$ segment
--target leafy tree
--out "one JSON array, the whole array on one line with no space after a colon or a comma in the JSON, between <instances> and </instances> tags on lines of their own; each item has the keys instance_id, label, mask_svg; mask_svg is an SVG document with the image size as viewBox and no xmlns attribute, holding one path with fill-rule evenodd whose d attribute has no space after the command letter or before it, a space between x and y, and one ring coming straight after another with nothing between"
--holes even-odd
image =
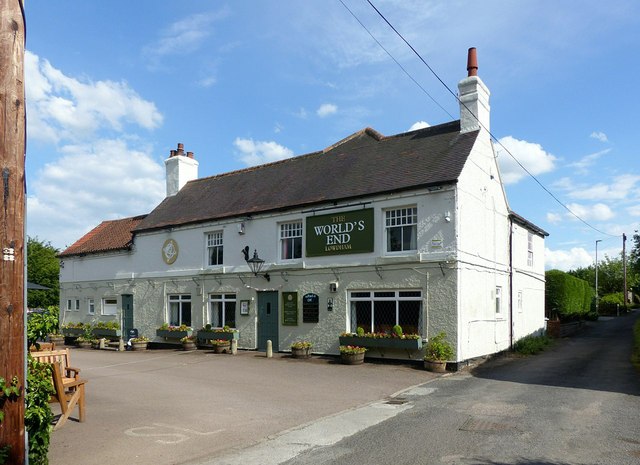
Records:
<instances>
[{"instance_id":1,"label":"leafy tree","mask_svg":"<svg viewBox=\"0 0 640 465\"><path fill-rule=\"evenodd\" d=\"M27 281L51 288L49 290L29 290L27 297L27 304L29 308L46 308L50 306L59 304L59 262L57 258L58 250L49 243L41 241L37 238L28 237L27 242Z\"/></svg>"}]
</instances>

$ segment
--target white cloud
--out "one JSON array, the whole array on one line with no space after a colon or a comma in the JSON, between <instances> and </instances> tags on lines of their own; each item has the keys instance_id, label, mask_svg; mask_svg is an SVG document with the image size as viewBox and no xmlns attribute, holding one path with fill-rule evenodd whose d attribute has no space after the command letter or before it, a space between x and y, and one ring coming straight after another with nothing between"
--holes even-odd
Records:
<instances>
[{"instance_id":1,"label":"white cloud","mask_svg":"<svg viewBox=\"0 0 640 465\"><path fill-rule=\"evenodd\" d=\"M412 131L424 128L431 127L429 126L431 125L424 121L418 121L411 125L411 126L408 130L409 132Z\"/></svg>"},{"instance_id":2,"label":"white cloud","mask_svg":"<svg viewBox=\"0 0 640 465\"><path fill-rule=\"evenodd\" d=\"M525 172L502 147L503 145L532 175L538 175L552 171L555 167L556 157L544 150L541 145L514 138L510 135L499 139L500 146L496 149L502 177L504 184L515 184L527 175Z\"/></svg>"},{"instance_id":3,"label":"white cloud","mask_svg":"<svg viewBox=\"0 0 640 465\"><path fill-rule=\"evenodd\" d=\"M584 157L578 161L570 164L567 166L576 168L580 174L584 174L588 173L588 168L594 164L597 159L611 151L611 149L606 149L601 151L588 155Z\"/></svg>"},{"instance_id":4,"label":"white cloud","mask_svg":"<svg viewBox=\"0 0 640 465\"><path fill-rule=\"evenodd\" d=\"M606 221L616 216L608 205L601 203L597 203L589 206L585 206L581 204L572 203L567 205L570 210L582 219L586 221L592 220L601 221ZM575 219L575 217L568 212L566 217Z\"/></svg>"},{"instance_id":5,"label":"white cloud","mask_svg":"<svg viewBox=\"0 0 640 465\"><path fill-rule=\"evenodd\" d=\"M613 178L610 184L599 183L594 185L587 186L571 186L569 183L566 187L570 189L569 196L576 199L589 200L621 200L626 198L631 195L638 184L640 184L640 175L626 174Z\"/></svg>"},{"instance_id":6,"label":"white cloud","mask_svg":"<svg viewBox=\"0 0 640 465\"><path fill-rule=\"evenodd\" d=\"M598 131L595 131L590 134L590 138L593 138L600 141L601 142L608 142L608 139L606 134L602 132Z\"/></svg>"},{"instance_id":7,"label":"white cloud","mask_svg":"<svg viewBox=\"0 0 640 465\"><path fill-rule=\"evenodd\" d=\"M27 202L27 213L29 233L51 241L57 247L63 248L79 239L82 235L105 219L112 219L148 213L161 201L165 194L164 168L153 159L149 149L130 148L124 140L97 140L90 144L69 145L63 148L64 156L46 165L35 176Z\"/></svg>"},{"instance_id":8,"label":"white cloud","mask_svg":"<svg viewBox=\"0 0 640 465\"><path fill-rule=\"evenodd\" d=\"M579 247L576 247L569 250L552 250L548 248L545 248L545 265L546 269L558 269L563 271L567 271L581 267L586 267L594 263L594 261L590 254L583 248Z\"/></svg>"},{"instance_id":9,"label":"white cloud","mask_svg":"<svg viewBox=\"0 0 640 465\"><path fill-rule=\"evenodd\" d=\"M331 115L336 113L338 109L336 105L328 103L325 103L320 106L316 112L319 117L323 118Z\"/></svg>"},{"instance_id":10,"label":"white cloud","mask_svg":"<svg viewBox=\"0 0 640 465\"><path fill-rule=\"evenodd\" d=\"M27 103L29 137L47 142L77 141L93 137L96 132L103 129L122 131L125 123L132 123L147 129L153 129L161 125L163 118L154 103L143 99L124 82L79 80L67 76L47 61L26 50L25 55L25 88Z\"/></svg>"},{"instance_id":11,"label":"white cloud","mask_svg":"<svg viewBox=\"0 0 640 465\"><path fill-rule=\"evenodd\" d=\"M627 208L627 213L631 216L640 216L640 205L635 205Z\"/></svg>"},{"instance_id":12,"label":"white cloud","mask_svg":"<svg viewBox=\"0 0 640 465\"><path fill-rule=\"evenodd\" d=\"M159 58L170 55L185 54L193 52L199 49L201 45L213 32L213 23L218 20L228 16L229 9L225 8L217 12L204 13L194 14L179 20L173 23L162 32L161 37L158 41L145 47L143 53L150 59L152 67L157 65Z\"/></svg>"},{"instance_id":13,"label":"white cloud","mask_svg":"<svg viewBox=\"0 0 640 465\"><path fill-rule=\"evenodd\" d=\"M240 153L239 159L247 166L254 166L266 163L280 160L292 157L294 155L293 151L273 141L255 141L251 139L236 138L234 144Z\"/></svg>"},{"instance_id":14,"label":"white cloud","mask_svg":"<svg viewBox=\"0 0 640 465\"><path fill-rule=\"evenodd\" d=\"M547 221L551 224L559 224L562 220L562 215L556 213L550 212L546 214L546 217Z\"/></svg>"}]
</instances>

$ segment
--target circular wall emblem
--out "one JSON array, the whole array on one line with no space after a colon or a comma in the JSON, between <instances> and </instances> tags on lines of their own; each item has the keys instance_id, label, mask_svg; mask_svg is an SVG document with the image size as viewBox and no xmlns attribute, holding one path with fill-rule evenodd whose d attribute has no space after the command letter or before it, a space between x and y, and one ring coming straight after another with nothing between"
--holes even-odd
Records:
<instances>
[{"instance_id":1,"label":"circular wall emblem","mask_svg":"<svg viewBox=\"0 0 640 465\"><path fill-rule=\"evenodd\" d=\"M179 250L177 242L173 239L167 239L164 243L162 247L162 256L165 263L169 265L173 264L176 260L178 256Z\"/></svg>"}]
</instances>

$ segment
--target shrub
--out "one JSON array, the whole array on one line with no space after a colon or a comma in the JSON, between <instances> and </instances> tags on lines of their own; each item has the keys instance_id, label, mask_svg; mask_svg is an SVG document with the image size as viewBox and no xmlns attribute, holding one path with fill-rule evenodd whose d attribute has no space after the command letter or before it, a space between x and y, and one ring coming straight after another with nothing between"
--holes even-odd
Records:
<instances>
[{"instance_id":1,"label":"shrub","mask_svg":"<svg viewBox=\"0 0 640 465\"><path fill-rule=\"evenodd\" d=\"M551 344L552 340L549 336L543 335L545 336L527 336L519 340L514 344L513 349L516 352L525 355L533 355L538 353L542 351Z\"/></svg>"},{"instance_id":2,"label":"shrub","mask_svg":"<svg viewBox=\"0 0 640 465\"><path fill-rule=\"evenodd\" d=\"M401 326L399 325L394 325L392 329L393 330L393 334L398 337L402 337L403 333L403 330Z\"/></svg>"},{"instance_id":3,"label":"shrub","mask_svg":"<svg viewBox=\"0 0 640 465\"><path fill-rule=\"evenodd\" d=\"M291 349L308 349L312 347L312 343L308 341L297 341L291 344Z\"/></svg>"},{"instance_id":4,"label":"shrub","mask_svg":"<svg viewBox=\"0 0 640 465\"><path fill-rule=\"evenodd\" d=\"M341 354L357 354L364 353L368 350L364 347L354 346L341 346L340 345L339 350Z\"/></svg>"},{"instance_id":5,"label":"shrub","mask_svg":"<svg viewBox=\"0 0 640 465\"><path fill-rule=\"evenodd\" d=\"M552 318L558 317L561 321L568 321L579 320L588 314L591 310L591 305L594 295L594 291L588 282L558 270L550 270L545 273L546 281L545 289L546 295L546 314Z\"/></svg>"},{"instance_id":6,"label":"shrub","mask_svg":"<svg viewBox=\"0 0 640 465\"><path fill-rule=\"evenodd\" d=\"M358 336L362 337L365 333L364 329L361 327L357 327L357 328L356 332Z\"/></svg>"},{"instance_id":7,"label":"shrub","mask_svg":"<svg viewBox=\"0 0 640 465\"><path fill-rule=\"evenodd\" d=\"M602 315L616 315L619 310L624 308L624 296L623 292L618 292L616 293L606 294L599 299L598 308L598 313Z\"/></svg>"},{"instance_id":8,"label":"shrub","mask_svg":"<svg viewBox=\"0 0 640 465\"><path fill-rule=\"evenodd\" d=\"M441 332L429 339L425 349L425 360L438 361L446 361L452 359L454 356L454 352L452 347L446 340L446 333Z\"/></svg>"}]
</instances>

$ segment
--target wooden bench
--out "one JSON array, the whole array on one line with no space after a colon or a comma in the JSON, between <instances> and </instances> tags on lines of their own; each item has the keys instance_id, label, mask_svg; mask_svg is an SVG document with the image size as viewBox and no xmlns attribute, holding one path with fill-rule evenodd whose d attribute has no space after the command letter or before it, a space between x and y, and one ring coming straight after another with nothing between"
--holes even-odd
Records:
<instances>
[{"instance_id":1,"label":"wooden bench","mask_svg":"<svg viewBox=\"0 0 640 465\"><path fill-rule=\"evenodd\" d=\"M80 369L69 366L70 354L69 348L48 351L30 352L33 358L42 363L47 363L51 365L52 369L52 381L55 393L51 395L49 403L59 403L61 408L61 414L54 427L55 430L63 426L77 404L79 411L78 420L84 423L85 415L85 385L87 381L79 377Z\"/></svg>"}]
</instances>

